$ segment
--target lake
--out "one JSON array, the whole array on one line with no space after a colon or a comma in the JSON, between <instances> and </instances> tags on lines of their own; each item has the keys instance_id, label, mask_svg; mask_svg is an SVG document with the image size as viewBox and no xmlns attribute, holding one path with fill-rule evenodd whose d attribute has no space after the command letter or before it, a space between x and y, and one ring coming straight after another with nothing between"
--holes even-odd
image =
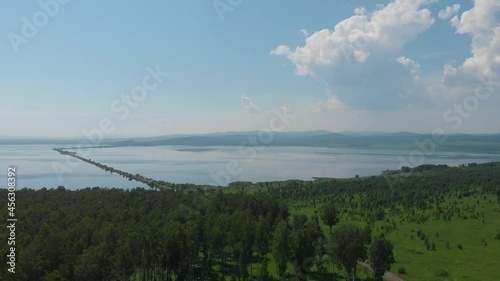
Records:
<instances>
[{"instance_id":1,"label":"lake","mask_svg":"<svg viewBox=\"0 0 500 281\"><path fill-rule=\"evenodd\" d=\"M401 155L407 159L410 151L347 149L341 148L299 147L262 147L261 151L253 148L221 147L157 146L153 147L129 147L95 148L90 151L77 151L82 156L133 174L137 173L154 179L177 183L186 183L222 185L235 181L272 181L292 179L309 180L313 177L348 177L377 175L387 169L398 169L401 165ZM36 189L44 187L50 188L62 185L69 189L76 189L95 186L125 188L146 187L144 184L126 179L117 175L106 172L94 166L60 154L52 150L53 145L0 145L0 160L3 164L4 171L0 176L0 182L7 183L6 174L8 165L16 165L18 170L18 188L26 187ZM439 152L424 158L424 164L446 164L452 166L472 162L481 163L500 160L500 154L461 153L451 152Z\"/></svg>"}]
</instances>

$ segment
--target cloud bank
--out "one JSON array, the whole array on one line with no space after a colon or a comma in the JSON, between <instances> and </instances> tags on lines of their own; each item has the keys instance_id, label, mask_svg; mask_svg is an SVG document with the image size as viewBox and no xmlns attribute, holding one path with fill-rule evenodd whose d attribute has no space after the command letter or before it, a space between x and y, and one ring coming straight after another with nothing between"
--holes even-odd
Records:
<instances>
[{"instance_id":1,"label":"cloud bank","mask_svg":"<svg viewBox=\"0 0 500 281\"><path fill-rule=\"evenodd\" d=\"M368 12L364 7L354 9L354 15L336 24L332 30L326 29L315 32L307 38L304 46L297 47L293 50L285 45L277 46L270 54L284 56L294 63L296 74L302 76L311 76L325 82L340 102L359 108L390 108L396 106L402 100L408 99L410 90L418 77L418 64L407 58L407 62L397 58L402 58L400 53L406 44L431 27L435 21L431 16L431 12L426 6L434 2L429 0L397 0L384 6L379 6L374 12ZM413 65L407 65L411 61Z\"/></svg>"}]
</instances>

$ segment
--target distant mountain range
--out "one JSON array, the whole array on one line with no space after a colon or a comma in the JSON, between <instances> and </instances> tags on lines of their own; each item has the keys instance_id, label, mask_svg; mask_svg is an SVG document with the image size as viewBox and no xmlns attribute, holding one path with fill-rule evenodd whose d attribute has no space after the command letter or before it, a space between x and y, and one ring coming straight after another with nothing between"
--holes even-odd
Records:
<instances>
[{"instance_id":1,"label":"distant mountain range","mask_svg":"<svg viewBox=\"0 0 500 281\"><path fill-rule=\"evenodd\" d=\"M108 138L101 141L98 145L113 146L151 146L174 145L197 146L239 146L243 145L250 146L260 145L279 146L301 146L369 149L393 149L410 150L417 149L424 150L436 145L437 150L446 151L471 152L500 152L500 134L460 134L446 135L446 140L441 143L430 134L419 134L408 132L391 133L383 132L353 132L349 131L337 133L321 130L316 131L281 132L263 133L259 131L214 133L204 134L183 134L137 138ZM40 144L69 145L79 143L90 143L83 138L25 138L5 137L0 139L0 144Z\"/></svg>"}]
</instances>

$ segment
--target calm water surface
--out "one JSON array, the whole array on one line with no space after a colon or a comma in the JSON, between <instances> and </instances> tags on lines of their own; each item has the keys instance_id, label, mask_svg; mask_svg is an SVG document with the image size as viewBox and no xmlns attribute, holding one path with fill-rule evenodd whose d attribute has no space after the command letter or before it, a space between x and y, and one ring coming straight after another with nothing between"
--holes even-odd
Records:
<instances>
[{"instance_id":1,"label":"calm water surface","mask_svg":"<svg viewBox=\"0 0 500 281\"><path fill-rule=\"evenodd\" d=\"M342 149L302 147L265 147L259 151L248 149L242 150L237 147L198 147L176 146L159 146L157 147L122 147L93 149L87 157L84 151L77 152L82 156L130 173L138 173L151 178L177 183L187 183L222 185L235 181L270 181L292 179L309 180L313 177L345 177L377 175L387 169L398 169L401 165L400 156L408 158L409 151ZM92 165L61 155L53 151L51 145L0 145L0 162L4 163L4 171L0 176L0 182L6 183L6 171L8 165L15 165L18 169L18 187L40 188L45 187L49 188L61 185L71 189L99 186L104 187L131 188L145 185L104 171ZM492 161L500 161L500 154L489 154L442 152L425 158L425 164L439 164L456 165L473 162L481 163Z\"/></svg>"}]
</instances>

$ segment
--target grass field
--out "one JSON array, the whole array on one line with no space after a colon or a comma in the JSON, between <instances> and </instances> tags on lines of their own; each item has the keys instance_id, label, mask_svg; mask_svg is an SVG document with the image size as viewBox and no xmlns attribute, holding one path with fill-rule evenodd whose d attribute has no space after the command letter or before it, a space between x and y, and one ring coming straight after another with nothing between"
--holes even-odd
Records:
<instances>
[{"instance_id":1,"label":"grass field","mask_svg":"<svg viewBox=\"0 0 500 281\"><path fill-rule=\"evenodd\" d=\"M500 207L495 196L485 195L459 199L455 198L447 198L446 203L450 204L456 202L458 206L465 207L476 205L476 211L485 216L477 219L453 217L451 221L433 220L420 224L405 222L398 216L389 214L384 221L375 222L374 234L383 232L394 245L395 262L390 271L407 281L418 281L425 280L434 281L454 280L461 281L484 280L495 280L492 276L500 276L499 258L500 254L500 240L494 238L500 228ZM309 207L294 208L292 204L291 214L303 214L311 216L317 212L317 208ZM423 240L417 237L417 230L422 230L428 237L429 243L435 243L435 250L427 250ZM340 223L334 228L346 223L352 223L363 227L367 222L352 219L348 217L342 217ZM396 221L396 229L386 231L382 229L382 225L392 229L392 221ZM406 274L397 273L400 267L405 267ZM328 227L322 223L322 228L325 234L329 232ZM294 205L308 205L303 202L299 202ZM462 244L462 251L458 248L457 244ZM339 274L343 273L336 267ZM429 215L434 210L428 210Z\"/></svg>"},{"instance_id":2,"label":"grass field","mask_svg":"<svg viewBox=\"0 0 500 281\"><path fill-rule=\"evenodd\" d=\"M500 241L494 238L500 228L500 210L495 197L486 195L486 199L477 197L470 197L458 201L464 205L478 204L478 212L484 213L484 218L472 219L454 218L450 221L431 221L421 224L399 222L396 230L385 236L394 243L395 256L397 263L393 265L393 272L397 274L397 269L402 266L406 269L407 274L400 276L406 280L458 280L462 281L473 280L494 280L493 276L500 276L499 258L500 248ZM416 232L420 229L427 235L430 243L435 243L436 250L427 250L422 240L417 237ZM462 251L457 245L462 244Z\"/></svg>"},{"instance_id":3,"label":"grass field","mask_svg":"<svg viewBox=\"0 0 500 281\"><path fill-rule=\"evenodd\" d=\"M495 195L472 192L470 196L462 197L455 194L449 194L440 204L440 209L434 207L424 211L415 209L415 214L427 218L422 224L410 219L407 211L385 210L385 218L380 221L376 221L373 227L373 236L382 233L394 244L395 264L392 265L391 272L407 281L442 281L446 280L455 281L496 280L494 276L500 276L500 238L497 234L500 230L500 205ZM321 206L321 197L304 200L296 200L288 201L291 214L303 214L309 217L319 214ZM343 276L342 269L335 265L333 261L325 257L323 266L327 269L323 273L315 272L309 276L309 280L334 280L333 275L342 280ZM340 223L333 228L348 223L363 227L367 224L366 219L354 210L340 214ZM359 280L370 280L372 275L368 270L359 267L357 276ZM258 185L244 187L246 193L253 194L266 191L266 188ZM269 254L269 272L277 279L275 265ZM444 209L451 210L455 213L447 219L438 211ZM226 190L230 193L243 192L240 186ZM322 231L328 236L329 228L321 221ZM269 188L275 188L281 183L272 183ZM355 195L351 199L355 202L361 195ZM426 238L417 236L419 232L424 233ZM289 266L288 270L291 274L294 270ZM425 239L430 246L426 248ZM253 265L256 271L258 265Z\"/></svg>"}]
</instances>

